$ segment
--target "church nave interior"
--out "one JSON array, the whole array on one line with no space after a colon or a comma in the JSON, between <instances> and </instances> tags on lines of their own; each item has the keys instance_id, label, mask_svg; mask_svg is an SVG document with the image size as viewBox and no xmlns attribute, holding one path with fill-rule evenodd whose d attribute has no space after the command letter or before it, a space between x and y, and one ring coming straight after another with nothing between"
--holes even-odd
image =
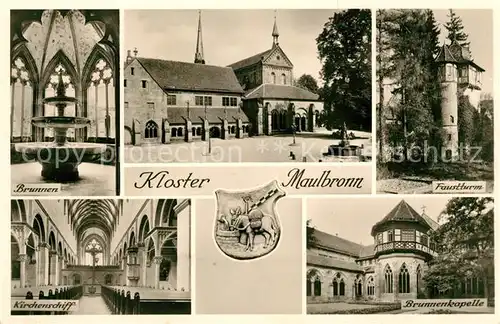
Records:
<instances>
[{"instance_id":1,"label":"church nave interior","mask_svg":"<svg viewBox=\"0 0 500 324\"><path fill-rule=\"evenodd\" d=\"M185 314L191 312L190 226L191 200L169 199L112 199L96 200L92 199L56 200L11 200L11 294L13 300L38 299L78 299L80 304L75 314Z\"/></svg>"}]
</instances>

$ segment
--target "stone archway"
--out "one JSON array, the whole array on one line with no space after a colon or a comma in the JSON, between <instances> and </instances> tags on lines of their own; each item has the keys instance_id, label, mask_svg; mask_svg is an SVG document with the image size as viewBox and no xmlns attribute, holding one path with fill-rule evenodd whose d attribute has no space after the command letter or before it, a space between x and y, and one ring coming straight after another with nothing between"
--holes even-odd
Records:
<instances>
[{"instance_id":1,"label":"stone archway","mask_svg":"<svg viewBox=\"0 0 500 324\"><path fill-rule=\"evenodd\" d=\"M127 126L124 126L124 145L133 145L133 133L131 128Z\"/></svg>"},{"instance_id":2,"label":"stone archway","mask_svg":"<svg viewBox=\"0 0 500 324\"><path fill-rule=\"evenodd\" d=\"M212 126L209 130L210 134L210 138L221 138L221 132L220 128L216 126Z\"/></svg>"}]
</instances>

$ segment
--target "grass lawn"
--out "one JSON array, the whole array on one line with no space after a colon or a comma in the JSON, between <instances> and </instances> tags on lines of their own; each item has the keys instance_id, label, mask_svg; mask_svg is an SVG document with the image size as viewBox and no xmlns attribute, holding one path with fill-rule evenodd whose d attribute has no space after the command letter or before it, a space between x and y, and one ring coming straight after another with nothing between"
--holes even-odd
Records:
<instances>
[{"instance_id":1,"label":"grass lawn","mask_svg":"<svg viewBox=\"0 0 500 324\"><path fill-rule=\"evenodd\" d=\"M446 180L469 181L483 181L494 180L494 166L492 162L474 163L457 162L453 163L436 163L431 165L407 162L409 163L401 163L389 162L387 163L377 165L377 180L395 178L413 177L422 179L423 180Z\"/></svg>"}]
</instances>

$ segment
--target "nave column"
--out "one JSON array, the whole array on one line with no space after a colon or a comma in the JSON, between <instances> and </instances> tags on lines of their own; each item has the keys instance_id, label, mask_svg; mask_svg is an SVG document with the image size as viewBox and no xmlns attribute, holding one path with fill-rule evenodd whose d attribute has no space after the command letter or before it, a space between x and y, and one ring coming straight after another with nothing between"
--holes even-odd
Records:
<instances>
[{"instance_id":1,"label":"nave column","mask_svg":"<svg viewBox=\"0 0 500 324\"><path fill-rule=\"evenodd\" d=\"M122 284L128 285L128 276L127 278L128 272L128 263L127 265L128 259L126 251L125 253L122 260L122 264L123 276L124 280L123 280Z\"/></svg>"},{"instance_id":2,"label":"nave column","mask_svg":"<svg viewBox=\"0 0 500 324\"><path fill-rule=\"evenodd\" d=\"M154 280L155 284L154 288L157 289L161 288L160 287L160 266L163 259L163 257L161 256L155 256L153 259L155 270L154 275L155 273Z\"/></svg>"},{"instance_id":3,"label":"nave column","mask_svg":"<svg viewBox=\"0 0 500 324\"><path fill-rule=\"evenodd\" d=\"M56 251L50 251L50 277L49 284L52 285L58 285L59 275L59 259L58 255Z\"/></svg>"},{"instance_id":4,"label":"nave column","mask_svg":"<svg viewBox=\"0 0 500 324\"><path fill-rule=\"evenodd\" d=\"M48 243L41 243L39 246L37 261L37 277L36 286L47 286L49 283L49 276L48 278L49 270L49 247Z\"/></svg>"},{"instance_id":5,"label":"nave column","mask_svg":"<svg viewBox=\"0 0 500 324\"><path fill-rule=\"evenodd\" d=\"M145 247L143 243L139 243L138 246L138 261L140 265L140 272L139 285L143 287L147 285L147 275L146 271L147 271L146 265L147 261L147 256Z\"/></svg>"},{"instance_id":6,"label":"nave column","mask_svg":"<svg viewBox=\"0 0 500 324\"><path fill-rule=\"evenodd\" d=\"M176 284L177 291L183 289L186 291L190 291L190 206L186 206L188 207L183 209L177 214L177 260L176 269L177 285Z\"/></svg>"},{"instance_id":7,"label":"nave column","mask_svg":"<svg viewBox=\"0 0 500 324\"><path fill-rule=\"evenodd\" d=\"M20 263L20 287L23 287L23 289L26 285L26 261L28 260L28 256L25 254L19 254L19 258L18 259Z\"/></svg>"}]
</instances>

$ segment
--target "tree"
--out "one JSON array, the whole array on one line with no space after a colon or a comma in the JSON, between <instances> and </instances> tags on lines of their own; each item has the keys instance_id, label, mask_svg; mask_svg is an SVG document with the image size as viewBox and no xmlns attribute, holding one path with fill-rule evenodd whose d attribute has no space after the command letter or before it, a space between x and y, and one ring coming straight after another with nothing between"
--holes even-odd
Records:
<instances>
[{"instance_id":1,"label":"tree","mask_svg":"<svg viewBox=\"0 0 500 324\"><path fill-rule=\"evenodd\" d=\"M475 138L475 144L481 148L481 158L485 161L493 162L494 152L494 125L493 121L494 117L494 102L491 94L486 94L480 102L479 105L478 121L474 128L476 133Z\"/></svg>"},{"instance_id":2,"label":"tree","mask_svg":"<svg viewBox=\"0 0 500 324\"><path fill-rule=\"evenodd\" d=\"M448 20L445 25L445 27L448 32L447 39L451 42L457 41L460 45L468 47L470 43L468 40L468 35L464 32L464 28L462 20L451 8L448 14Z\"/></svg>"},{"instance_id":3,"label":"tree","mask_svg":"<svg viewBox=\"0 0 500 324\"><path fill-rule=\"evenodd\" d=\"M485 296L489 298L489 286L488 279L493 275L494 253L494 221L493 198L453 198L447 204L440 218L440 222L444 222L431 236L431 241L435 243L438 255L429 264L429 269L423 278L427 284L442 292L446 292L453 297L461 286L466 278L474 277L482 279Z\"/></svg>"},{"instance_id":4,"label":"tree","mask_svg":"<svg viewBox=\"0 0 500 324\"><path fill-rule=\"evenodd\" d=\"M316 79L312 76L308 74L304 74L298 78L295 85L302 88L306 89L313 93L317 94L319 88Z\"/></svg>"},{"instance_id":5,"label":"tree","mask_svg":"<svg viewBox=\"0 0 500 324\"><path fill-rule=\"evenodd\" d=\"M386 137L387 131L385 121L386 117L385 104L385 90L384 83L386 79L391 77L390 69L391 65L391 61L389 59L390 53L390 49L388 40L388 36L391 32L393 24L390 18L390 12L386 10L378 10L376 17L376 24L377 28L376 32L376 41L377 51L376 55L377 61L377 76L378 94L379 98L377 106L377 125L378 151L379 158L384 162L386 159L385 153Z\"/></svg>"},{"instance_id":6,"label":"tree","mask_svg":"<svg viewBox=\"0 0 500 324\"><path fill-rule=\"evenodd\" d=\"M331 129L340 126L344 121L348 126L358 129L371 130L371 10L348 9L337 13L329 19L320 35L316 39L319 57L322 64L321 76L324 81L323 94L324 98L327 128Z\"/></svg>"},{"instance_id":7,"label":"tree","mask_svg":"<svg viewBox=\"0 0 500 324\"><path fill-rule=\"evenodd\" d=\"M384 78L390 79L393 89L392 94L395 99L392 107L397 121L390 129L395 134L387 134L391 138L400 137L399 143L402 147L406 160L408 160L410 149L415 146L421 148L433 143L428 143L435 140L438 129L435 119L435 112L440 102L440 86L433 55L437 51L439 31L431 10L386 10L377 24L384 29L385 38L381 40L385 50L385 56L379 59L378 71L379 75L379 87ZM382 128L384 124L379 119Z\"/></svg>"}]
</instances>

